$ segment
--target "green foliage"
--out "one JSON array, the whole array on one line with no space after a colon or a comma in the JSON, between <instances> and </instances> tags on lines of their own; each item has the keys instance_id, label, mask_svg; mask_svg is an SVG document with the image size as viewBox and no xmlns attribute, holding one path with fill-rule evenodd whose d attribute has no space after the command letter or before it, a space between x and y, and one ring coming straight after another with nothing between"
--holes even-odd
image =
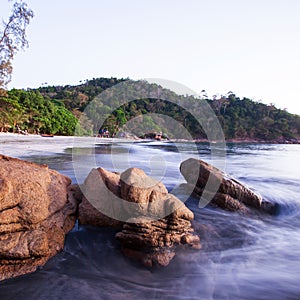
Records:
<instances>
[{"instance_id":1,"label":"green foliage","mask_svg":"<svg viewBox=\"0 0 300 300\"><path fill-rule=\"evenodd\" d=\"M41 87L37 89L45 98L62 103L63 103L66 108L71 111L75 109L80 111L84 111L88 103L89 103L97 96L106 89L111 87L116 84L125 81L125 79L109 78L101 78L95 79L87 80L79 85L73 86L68 85L64 86L51 86Z\"/></svg>"},{"instance_id":2,"label":"green foliage","mask_svg":"<svg viewBox=\"0 0 300 300\"><path fill-rule=\"evenodd\" d=\"M300 140L300 116L291 114L284 110L277 109L273 104L267 105L245 98L241 99L230 93L217 99L201 99L190 96L178 95L155 84L150 84L145 81L133 81L126 79L104 78L90 80L75 86L50 86L28 91L18 90L12 90L8 92L8 97L0 97L0 124L1 130L14 130L17 124L22 129L31 132L48 133L66 135L96 135L100 129L107 129L112 137L121 132L130 132L142 137L148 132L162 132L170 138L187 138L187 132L194 139L207 139L204 128L213 127L215 120L208 117L207 109L203 102L207 102L216 115L223 129L226 139L255 139L259 141L282 142ZM196 111L202 113L201 125L192 114ZM184 109L182 102L189 104L189 109ZM113 87L118 84L117 88Z\"/></svg>"},{"instance_id":3,"label":"green foliage","mask_svg":"<svg viewBox=\"0 0 300 300\"><path fill-rule=\"evenodd\" d=\"M77 120L72 113L62 106L45 99L38 91L27 91L14 89L8 92L7 96L0 97L1 107L0 121L1 131L15 131L17 126L23 131L27 130L28 133L43 133L63 135L73 135L77 122Z\"/></svg>"},{"instance_id":4,"label":"green foliage","mask_svg":"<svg viewBox=\"0 0 300 300\"><path fill-rule=\"evenodd\" d=\"M278 109L272 104L268 105L256 102L247 98L241 99L232 94L227 98L219 99L212 105L223 127L226 138L241 139L254 139L268 141L295 141L299 139L300 132L300 128L299 124L300 120L300 116L291 114L284 110ZM226 100L226 104L224 104L224 99Z\"/></svg>"}]
</instances>

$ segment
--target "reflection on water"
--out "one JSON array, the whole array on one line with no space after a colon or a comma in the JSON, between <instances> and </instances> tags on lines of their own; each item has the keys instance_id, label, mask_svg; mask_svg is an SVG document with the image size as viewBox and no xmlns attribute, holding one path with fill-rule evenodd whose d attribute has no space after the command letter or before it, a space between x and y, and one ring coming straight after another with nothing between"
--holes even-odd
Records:
<instances>
[{"instance_id":1,"label":"reflection on water","mask_svg":"<svg viewBox=\"0 0 300 300\"><path fill-rule=\"evenodd\" d=\"M298 168L300 160L300 145L255 145L229 144L228 149L226 172L260 192L263 197L279 204L279 214L275 216L257 214L251 217L244 217L237 213L229 213L213 207L199 208L196 199L191 198L185 203L194 211L195 217L193 224L201 238L202 250L179 249L177 255L168 267L162 268L147 269L121 255L119 243L112 237L116 234L113 230L82 227L78 230L74 230L68 235L64 251L52 259L35 273L3 282L0 287L0 299L168 299L300 299L300 293L300 202L299 197L300 175ZM137 166L164 182L170 190L175 190L184 181L179 172L180 162L188 157L198 155L206 161L210 161L209 144L198 144L195 150L190 143L179 143L149 143L103 144L92 147L77 148L75 152L78 157L94 157L93 163L111 170L122 171L128 167ZM64 153L48 155L32 155L26 158L39 163L44 163L74 179L72 152L68 148ZM81 164L86 166L82 173L90 171L89 158Z\"/></svg>"},{"instance_id":2,"label":"reflection on water","mask_svg":"<svg viewBox=\"0 0 300 300\"><path fill-rule=\"evenodd\" d=\"M76 183L76 180L73 169L72 160L72 155L70 154L58 154L54 156L36 155L35 155L28 157L19 157L22 159L40 164L46 164L51 169L57 170L62 174L71 178L72 182Z\"/></svg>"}]
</instances>

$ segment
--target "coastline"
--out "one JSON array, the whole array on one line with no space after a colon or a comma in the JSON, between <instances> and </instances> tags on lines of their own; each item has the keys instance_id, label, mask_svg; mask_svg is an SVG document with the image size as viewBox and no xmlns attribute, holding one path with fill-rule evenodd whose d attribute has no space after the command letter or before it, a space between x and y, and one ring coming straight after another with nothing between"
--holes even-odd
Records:
<instances>
[{"instance_id":1,"label":"coastline","mask_svg":"<svg viewBox=\"0 0 300 300\"><path fill-rule=\"evenodd\" d=\"M247 143L264 144L300 144L300 139L296 140L278 139L280 140L268 140L250 139L246 138L244 139L228 139L227 138L226 143Z\"/></svg>"},{"instance_id":2,"label":"coastline","mask_svg":"<svg viewBox=\"0 0 300 300\"><path fill-rule=\"evenodd\" d=\"M284 139L283 138L275 140L266 140L247 138L237 138L233 139L225 139L225 143L250 144L300 144L300 139L296 140L296 139L292 140ZM93 136L69 136L55 135L51 135L51 137L62 139L64 138L68 139L76 137L77 138L94 138L100 141L105 141L109 142L116 141L133 141L131 140L138 141L153 141L148 139L124 138L108 138ZM45 139L45 136L40 135L36 134L26 134L6 132L0 132L0 138L6 137L18 139L25 138L40 138ZM168 140L160 140L163 142L187 142L210 143L219 142L217 141L210 141L207 139L196 139L192 140L178 139L172 139ZM154 141L161 142L156 140L152 140Z\"/></svg>"}]
</instances>

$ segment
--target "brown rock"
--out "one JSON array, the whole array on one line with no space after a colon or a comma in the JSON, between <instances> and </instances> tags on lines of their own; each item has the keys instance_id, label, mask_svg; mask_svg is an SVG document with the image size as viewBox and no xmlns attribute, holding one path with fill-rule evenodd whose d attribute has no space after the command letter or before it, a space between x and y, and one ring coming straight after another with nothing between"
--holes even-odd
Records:
<instances>
[{"instance_id":1,"label":"brown rock","mask_svg":"<svg viewBox=\"0 0 300 300\"><path fill-rule=\"evenodd\" d=\"M249 211L248 207L261 208L262 204L262 197L247 187L218 169L203 161L190 158L182 163L180 167L180 171L189 184L192 185L195 194L200 197L205 197L214 204L221 208L232 211L240 211L247 214Z\"/></svg>"},{"instance_id":2,"label":"brown rock","mask_svg":"<svg viewBox=\"0 0 300 300\"><path fill-rule=\"evenodd\" d=\"M250 213L250 209L244 204L243 203L227 194L220 193L220 192L215 193L209 192L211 191L206 190L206 195L210 200L210 204L229 211L239 211L245 214L249 214ZM193 186L191 186L187 189L192 190L196 196L201 197L203 194L203 189L196 187L193 189Z\"/></svg>"},{"instance_id":3,"label":"brown rock","mask_svg":"<svg viewBox=\"0 0 300 300\"><path fill-rule=\"evenodd\" d=\"M190 221L194 219L194 215L193 212L188 209L183 202L178 199L178 198L171 194L167 194L169 195L163 199L165 199L165 215L169 215L171 214L174 219L182 219Z\"/></svg>"},{"instance_id":4,"label":"brown rock","mask_svg":"<svg viewBox=\"0 0 300 300\"><path fill-rule=\"evenodd\" d=\"M50 169L44 165L40 165L0 155L0 280L13 277L34 271L39 266L43 265L50 257L54 255L63 248L65 235L75 225L77 203L72 193L68 188L70 184L70 179Z\"/></svg>"},{"instance_id":5,"label":"brown rock","mask_svg":"<svg viewBox=\"0 0 300 300\"><path fill-rule=\"evenodd\" d=\"M0 236L0 256L2 260L7 259L23 259L39 257L46 256L49 254L49 250L47 234L42 230L36 229L38 230L34 230L22 232L16 232L3 235Z\"/></svg>"},{"instance_id":6,"label":"brown rock","mask_svg":"<svg viewBox=\"0 0 300 300\"><path fill-rule=\"evenodd\" d=\"M123 225L122 221L128 218L124 213L122 206L122 200L118 196L121 194L119 185L120 175L105 170L101 168L91 170L83 185L80 187L83 193L82 197L82 201L79 206L78 218L81 225L87 224L97 226L119 227Z\"/></svg>"},{"instance_id":7,"label":"brown rock","mask_svg":"<svg viewBox=\"0 0 300 300\"><path fill-rule=\"evenodd\" d=\"M99 168L98 171L99 172L101 176L103 181L108 189L115 195L119 197L121 196L120 179L120 175L119 173L111 172L108 171L103 168Z\"/></svg>"},{"instance_id":8,"label":"brown rock","mask_svg":"<svg viewBox=\"0 0 300 300\"><path fill-rule=\"evenodd\" d=\"M97 210L84 196L79 206L79 214L78 219L80 224L83 225L88 225L104 227L108 227L121 228L123 224L123 222L117 220L109 217Z\"/></svg>"},{"instance_id":9,"label":"brown rock","mask_svg":"<svg viewBox=\"0 0 300 300\"><path fill-rule=\"evenodd\" d=\"M137 260L146 266L151 267L154 265L167 266L175 255L176 246L187 244L188 245L195 249L200 249L200 238L195 234L190 222L186 220L180 220L173 216L170 216L160 220L153 220L146 217L141 217L128 220L128 223L124 224L122 231L116 234L116 238L120 240L122 247L122 252L129 257Z\"/></svg>"},{"instance_id":10,"label":"brown rock","mask_svg":"<svg viewBox=\"0 0 300 300\"><path fill-rule=\"evenodd\" d=\"M126 256L134 258L138 260L148 267L157 264L165 267L175 255L175 247L182 244L187 244L198 249L200 248L200 241L199 237L195 235L190 222L194 217L193 213L176 197L168 192L163 184L149 177L141 170L135 168L131 168L121 174L121 192L122 198L129 202L137 204L135 212L138 216L130 219L124 224L122 232L118 233L116 236L121 242L123 252Z\"/></svg>"},{"instance_id":11,"label":"brown rock","mask_svg":"<svg viewBox=\"0 0 300 300\"><path fill-rule=\"evenodd\" d=\"M164 266L168 264L175 254L175 247L179 245L186 244L196 249L200 249L200 241L199 237L195 235L190 221L194 218L193 213L177 198L173 195L169 194L166 188L163 184L148 176L142 170L135 168L131 168L120 174L107 171L101 168L92 170L81 187L84 195L81 203L79 206L79 220L81 224L89 224L97 226L106 226L121 227L122 231L115 236L120 240L123 252L126 256L134 258L140 261L145 265L150 266L156 264Z\"/></svg>"},{"instance_id":12,"label":"brown rock","mask_svg":"<svg viewBox=\"0 0 300 300\"><path fill-rule=\"evenodd\" d=\"M131 259L136 260L142 263L144 266L149 267L153 267L154 265L167 266L174 257L175 255L175 251L167 249L164 249L156 252L154 251L147 253L132 249L128 248L122 248L122 251L124 255Z\"/></svg>"},{"instance_id":13,"label":"brown rock","mask_svg":"<svg viewBox=\"0 0 300 300\"><path fill-rule=\"evenodd\" d=\"M130 202L139 203L147 203L151 202L153 197L155 197L168 194L166 187L160 182L146 175L143 170L136 168L130 168L121 174L121 194L122 198Z\"/></svg>"},{"instance_id":14,"label":"brown rock","mask_svg":"<svg viewBox=\"0 0 300 300\"><path fill-rule=\"evenodd\" d=\"M82 202L79 206L79 220L81 224L87 224L101 226L108 226L119 227L121 223L118 221L125 222L130 218L137 217L142 215L152 217L157 219L162 218L175 210L175 206L182 206L182 202L176 198L177 203L174 207L166 206L167 197L171 197L163 184L147 176L142 170L135 168L128 169L120 175L116 173L107 171L101 168L92 169L81 188L83 193L83 198Z\"/></svg>"},{"instance_id":15,"label":"brown rock","mask_svg":"<svg viewBox=\"0 0 300 300\"><path fill-rule=\"evenodd\" d=\"M121 174L120 180L121 190L121 195L122 199L128 201L123 203L123 207L126 212L132 217L143 215L148 215L157 218L164 217L165 213L164 208L164 201L160 202L168 193L166 187L160 182L146 175L143 170L136 168L130 168Z\"/></svg>"}]
</instances>

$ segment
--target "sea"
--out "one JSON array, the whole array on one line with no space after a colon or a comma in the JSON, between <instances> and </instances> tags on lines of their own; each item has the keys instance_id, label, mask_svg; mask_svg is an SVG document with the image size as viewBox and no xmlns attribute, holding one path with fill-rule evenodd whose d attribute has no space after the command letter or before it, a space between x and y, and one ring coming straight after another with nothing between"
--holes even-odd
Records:
<instances>
[{"instance_id":1,"label":"sea","mask_svg":"<svg viewBox=\"0 0 300 300\"><path fill-rule=\"evenodd\" d=\"M102 139L91 137L59 137L21 136L0 134L0 153L6 155L44 164L71 178L74 183L82 183L91 169L95 167L103 167L112 171L122 172L131 166L141 168L148 174L163 182L169 191L179 197L194 213L195 219L193 225L201 240L202 249L198 250L182 247L177 248L175 257L167 267L159 267L147 268L123 256L120 249L120 244L114 237L116 231L112 229L76 225L66 238L64 250L33 273L0 282L0 300L28 299L173 299L300 299L300 145L259 144L245 143L226 143L224 149L213 149L219 145L207 143L198 143L183 141L164 141L108 139ZM263 198L277 204L277 211L272 214L259 213L248 216L235 212L229 212L210 205L201 205L199 200L192 196L187 197L180 192L180 188L185 182L179 171L180 163L190 157L201 159L215 165L228 174L261 194Z\"/></svg>"}]
</instances>

